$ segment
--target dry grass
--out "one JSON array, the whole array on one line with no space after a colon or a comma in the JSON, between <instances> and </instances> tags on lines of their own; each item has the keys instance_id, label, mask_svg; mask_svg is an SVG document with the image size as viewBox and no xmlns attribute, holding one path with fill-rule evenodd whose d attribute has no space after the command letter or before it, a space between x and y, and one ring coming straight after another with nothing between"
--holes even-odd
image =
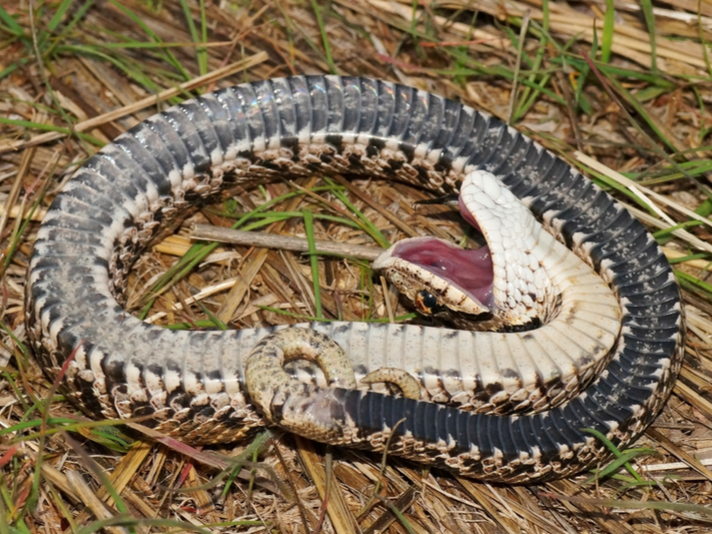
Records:
<instances>
[{"instance_id":1,"label":"dry grass","mask_svg":"<svg viewBox=\"0 0 712 534\"><path fill-rule=\"evenodd\" d=\"M44 3L3 2L0 15L0 211L2 294L0 373L0 533L113 532L301 532L684 533L709 532L712 519L712 361L712 285L708 280L712 256L709 129L712 122L712 74L707 43L712 36L712 3L705 0L555 2L537 1L431 1L335 0L331 3L170 0L68 0ZM115 426L87 421L55 394L24 348L23 307L24 273L35 230L55 192L83 160L121 132L184 96L237 82L291 74L328 72L388 78L454 98L510 121L611 189L650 227L675 265L686 300L689 332L686 364L667 408L636 446L651 448L656 454L631 454L629 466L603 478L579 477L536 487L499 487L460 478L397 459L323 447L291 436L267 435L218 452L196 451L157 436L125 435ZM365 263L333 256L311 259L297 253L216 244L190 248L187 227L140 259L131 280L131 311L171 327L249 327L313 317L377 320L406 315L391 290L372 278ZM411 208L424 194L403 185L310 178L291 184L273 184L197 214L191 222L231 225L242 217L242 228L378 246L422 231L459 241L463 227L437 207ZM168 286L161 281L173 270L176 274ZM256 214L253 209L279 198Z\"/></svg>"}]
</instances>

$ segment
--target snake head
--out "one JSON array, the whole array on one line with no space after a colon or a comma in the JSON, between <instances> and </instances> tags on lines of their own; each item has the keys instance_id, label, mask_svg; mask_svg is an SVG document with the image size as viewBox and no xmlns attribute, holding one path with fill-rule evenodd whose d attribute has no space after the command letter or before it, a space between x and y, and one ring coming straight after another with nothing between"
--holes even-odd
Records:
<instances>
[{"instance_id":1,"label":"snake head","mask_svg":"<svg viewBox=\"0 0 712 534\"><path fill-rule=\"evenodd\" d=\"M477 316L492 313L492 267L486 247L474 250L464 250L446 241L429 237L403 239L380 255L373 263L373 268L381 273L425 315L435 315L443 310Z\"/></svg>"}]
</instances>

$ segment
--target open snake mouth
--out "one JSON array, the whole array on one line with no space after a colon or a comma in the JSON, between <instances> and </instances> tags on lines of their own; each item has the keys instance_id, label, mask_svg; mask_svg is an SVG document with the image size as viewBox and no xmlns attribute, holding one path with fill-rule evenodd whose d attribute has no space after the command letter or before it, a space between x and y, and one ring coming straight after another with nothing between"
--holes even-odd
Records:
<instances>
[{"instance_id":1,"label":"open snake mouth","mask_svg":"<svg viewBox=\"0 0 712 534\"><path fill-rule=\"evenodd\" d=\"M494 307L493 286L494 273L490 249L486 245L477 249L467 250L436 238L426 237L414 240L405 240L395 244L392 250L392 255L422 268L453 285L471 298L490 309ZM480 227L468 209L459 201L460 211L464 219L480 232Z\"/></svg>"},{"instance_id":2,"label":"open snake mouth","mask_svg":"<svg viewBox=\"0 0 712 534\"><path fill-rule=\"evenodd\" d=\"M490 308L494 306L493 287L493 267L489 247L485 246L472 250L466 250L435 238L425 238L414 241L407 241L400 245L396 244L393 250L393 255L420 267L448 282L476 301Z\"/></svg>"}]
</instances>

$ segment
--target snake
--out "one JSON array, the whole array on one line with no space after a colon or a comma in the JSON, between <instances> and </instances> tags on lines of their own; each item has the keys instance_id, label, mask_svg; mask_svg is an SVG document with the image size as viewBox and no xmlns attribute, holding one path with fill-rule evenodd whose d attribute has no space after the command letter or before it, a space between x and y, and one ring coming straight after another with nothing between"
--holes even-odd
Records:
<instances>
[{"instance_id":1,"label":"snake","mask_svg":"<svg viewBox=\"0 0 712 534\"><path fill-rule=\"evenodd\" d=\"M684 321L680 293L673 271L653 237L620 203L555 154L492 116L436 94L390 82L357 77L309 75L245 83L189 99L136 125L86 161L55 197L38 231L29 262L25 306L28 339L41 366L83 410L99 418L141 418L157 431L193 444L231 443L243 438L256 427L274 423L320 441L389 452L482 480L510 483L537 483L574 474L605 459L610 452L594 431L622 447L637 438L662 410L678 374L684 351ZM125 311L128 274L139 254L201 207L263 183L318 173L401 181L445 195L459 191L460 212L488 238L489 252L455 251L456 272L468 273L489 260L493 273L483 292L466 287L463 278L443 276L420 251L431 250L442 260L446 245L407 240L384 253L380 267L394 275L393 282L427 312L457 302L499 331L487 332L398 323L312 322L300 328L174 331L144 322ZM294 369L279 390L280 375L267 366L310 355L319 363L323 353L336 354L312 383L296 380ZM515 217L506 211L516 204L524 205L524 230L505 231ZM413 382L421 398L388 393ZM514 320L513 327L503 327L500 319ZM530 248L517 253L518 240Z\"/></svg>"}]
</instances>

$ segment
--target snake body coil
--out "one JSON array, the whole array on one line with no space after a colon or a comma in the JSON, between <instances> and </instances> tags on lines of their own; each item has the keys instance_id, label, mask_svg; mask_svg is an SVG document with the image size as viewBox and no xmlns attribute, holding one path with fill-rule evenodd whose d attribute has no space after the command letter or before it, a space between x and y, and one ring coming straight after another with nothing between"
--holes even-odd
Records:
<instances>
[{"instance_id":1,"label":"snake body coil","mask_svg":"<svg viewBox=\"0 0 712 534\"><path fill-rule=\"evenodd\" d=\"M358 78L313 76L270 80L228 88L182 103L136 126L90 159L55 199L38 233L30 264L26 306L28 332L37 357L53 377L66 367L65 385L79 403L102 417L151 415L157 430L194 443L234 441L244 429L263 423L245 396L243 366L248 353L270 330L175 332L152 326L126 314L121 305L127 274L134 259L152 239L170 230L200 205L220 198L221 191L267 179L325 171L397 179L441 191L453 190L467 172L479 168L497 175L561 241L594 268L618 295L623 323L607 367L579 396L543 413L495 416L361 391L334 389L332 394L362 440L372 444L393 434L396 448L405 456L446 466L481 479L528 483L574 473L600 459L606 452L584 428L596 429L620 444L634 440L657 415L670 393L682 361L683 327L679 292L671 269L651 235L625 209L571 167L523 135L484 114L438 96L391 83ZM452 351L452 332L413 326L335 323L310 325L343 345L357 374L381 367L416 368L432 399L449 401L452 387L468 370L460 367L467 358Z\"/></svg>"}]
</instances>

